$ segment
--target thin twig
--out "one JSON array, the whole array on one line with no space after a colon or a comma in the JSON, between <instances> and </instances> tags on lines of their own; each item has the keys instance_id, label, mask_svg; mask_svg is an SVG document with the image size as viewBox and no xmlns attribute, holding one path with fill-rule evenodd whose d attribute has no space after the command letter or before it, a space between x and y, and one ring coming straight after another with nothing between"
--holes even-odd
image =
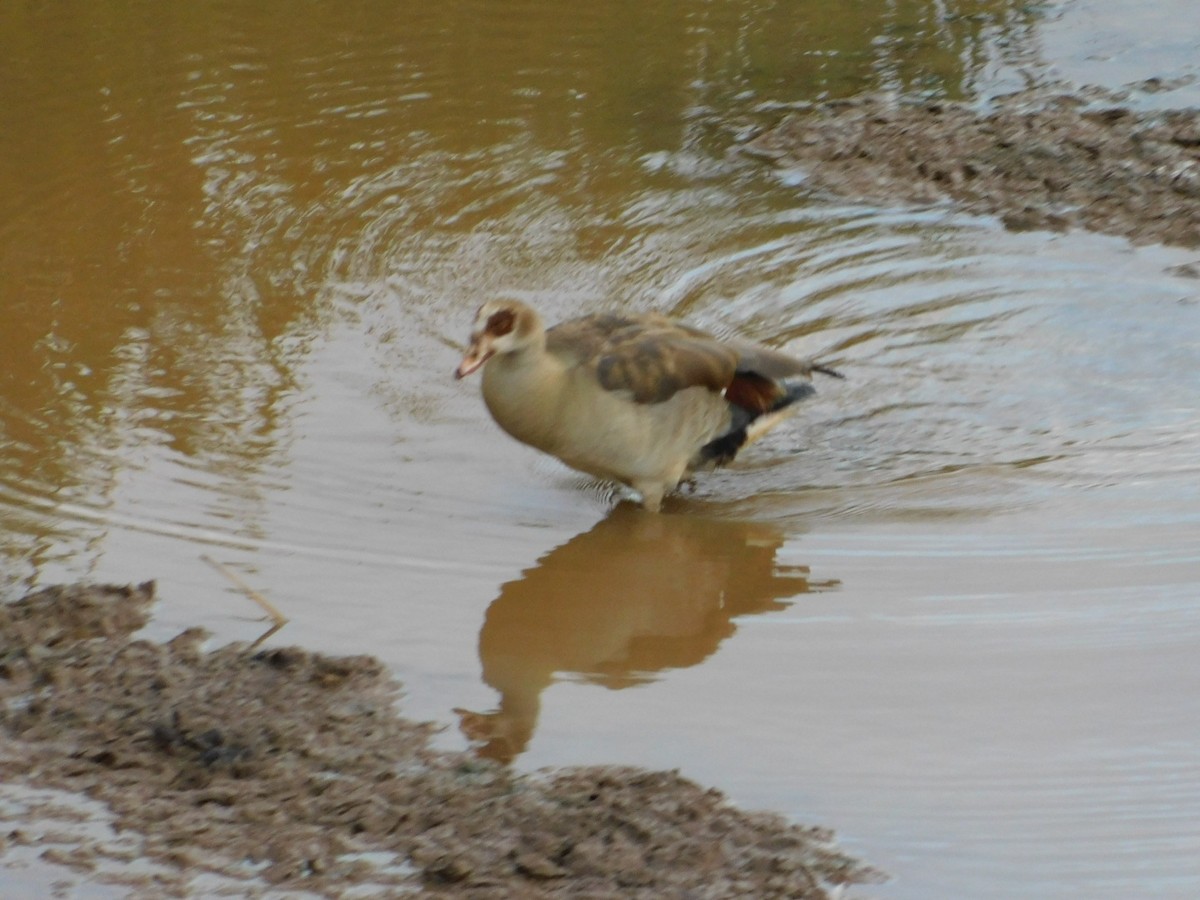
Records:
<instances>
[{"instance_id":1,"label":"thin twig","mask_svg":"<svg viewBox=\"0 0 1200 900\"><path fill-rule=\"evenodd\" d=\"M226 566L205 554L201 554L201 559L219 571L244 592L249 598L260 606L274 623L274 627L271 632L259 639L259 643L267 636L282 627L288 620L281 612L262 595L247 584L237 575Z\"/></svg>"},{"instance_id":2,"label":"thin twig","mask_svg":"<svg viewBox=\"0 0 1200 900\"><path fill-rule=\"evenodd\" d=\"M286 622L277 622L271 626L253 642L249 646L248 650L253 651L266 641L270 637L282 628Z\"/></svg>"}]
</instances>

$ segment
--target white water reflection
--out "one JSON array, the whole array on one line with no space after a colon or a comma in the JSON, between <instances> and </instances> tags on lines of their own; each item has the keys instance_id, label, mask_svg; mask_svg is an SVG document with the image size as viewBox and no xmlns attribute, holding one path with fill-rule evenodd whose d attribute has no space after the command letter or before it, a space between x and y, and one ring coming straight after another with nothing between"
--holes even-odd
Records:
<instances>
[{"instance_id":1,"label":"white water reflection","mask_svg":"<svg viewBox=\"0 0 1200 900\"><path fill-rule=\"evenodd\" d=\"M1129 89L1130 100L1145 108L1188 108L1200 104L1200 69L1196 57L1196 36L1200 27L1200 10L1193 4L1178 2L1146 4L1133 0L1076 0L1056 5L1038 35L1046 63L1046 75L1069 84L1098 85L1114 90ZM1172 60L1169 68L1162 65L1164 59Z\"/></svg>"}]
</instances>

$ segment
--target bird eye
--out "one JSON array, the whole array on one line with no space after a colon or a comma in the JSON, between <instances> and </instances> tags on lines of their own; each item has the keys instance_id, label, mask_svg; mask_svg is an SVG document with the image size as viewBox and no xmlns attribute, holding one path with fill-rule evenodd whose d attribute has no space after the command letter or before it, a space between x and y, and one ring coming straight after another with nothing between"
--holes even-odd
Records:
<instances>
[{"instance_id":1,"label":"bird eye","mask_svg":"<svg viewBox=\"0 0 1200 900\"><path fill-rule=\"evenodd\" d=\"M487 332L495 336L502 336L511 332L515 324L515 315L513 311L509 309L502 309L492 314L488 319L486 327Z\"/></svg>"}]
</instances>

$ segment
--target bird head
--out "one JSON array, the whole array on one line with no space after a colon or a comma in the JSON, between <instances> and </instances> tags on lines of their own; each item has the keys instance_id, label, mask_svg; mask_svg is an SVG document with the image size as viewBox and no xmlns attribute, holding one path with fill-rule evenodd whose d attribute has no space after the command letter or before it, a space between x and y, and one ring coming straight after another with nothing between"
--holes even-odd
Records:
<instances>
[{"instance_id":1,"label":"bird head","mask_svg":"<svg viewBox=\"0 0 1200 900\"><path fill-rule=\"evenodd\" d=\"M536 311L519 300L492 300L483 304L477 312L470 336L468 349L455 373L456 378L466 377L482 367L492 356L516 352L534 343L543 331L542 323Z\"/></svg>"}]
</instances>

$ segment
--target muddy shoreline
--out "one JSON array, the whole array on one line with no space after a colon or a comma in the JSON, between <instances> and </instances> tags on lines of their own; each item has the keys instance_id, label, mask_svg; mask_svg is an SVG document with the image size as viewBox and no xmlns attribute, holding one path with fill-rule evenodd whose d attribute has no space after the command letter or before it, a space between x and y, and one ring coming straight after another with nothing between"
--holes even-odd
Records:
<instances>
[{"instance_id":1,"label":"muddy shoreline","mask_svg":"<svg viewBox=\"0 0 1200 900\"><path fill-rule=\"evenodd\" d=\"M974 213L998 216L1012 230L1065 230L1078 227L1127 238L1136 243L1156 242L1191 248L1200 247L1200 111L1189 110L1142 113L1100 92L1053 94L1037 91L997 99L985 112L965 103L915 101L875 96L799 106L742 143L741 151L784 169L800 172L804 188L858 200L925 205L949 202Z\"/></svg>"},{"instance_id":2,"label":"muddy shoreline","mask_svg":"<svg viewBox=\"0 0 1200 900\"><path fill-rule=\"evenodd\" d=\"M671 773L612 767L585 767L522 775L492 761L430 749L431 726L405 719L397 710L398 687L380 662L368 656L331 658L292 647L259 651L238 643L207 650L205 632L191 629L163 645L136 638L154 603L154 585L124 587L79 585L44 589L0 608L0 772L7 787L63 790L107 806L116 834L137 836L134 849L101 838L72 836L43 822L72 817L68 803L33 804L28 817L44 824L9 823L0 839L0 864L15 847L33 847L40 859L93 884L111 884L122 896L275 895L295 890L329 897L369 887L373 897L411 891L470 897L826 897L831 886L877 881L878 874L837 850L828 831L792 825L776 814L739 811L720 794Z\"/></svg>"}]
</instances>

